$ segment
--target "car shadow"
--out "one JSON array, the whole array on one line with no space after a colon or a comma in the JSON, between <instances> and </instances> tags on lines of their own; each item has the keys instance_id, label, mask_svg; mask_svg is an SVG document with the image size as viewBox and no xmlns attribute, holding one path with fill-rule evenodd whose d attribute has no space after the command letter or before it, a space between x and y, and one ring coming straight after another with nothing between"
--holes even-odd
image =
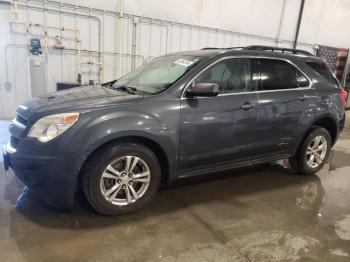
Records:
<instances>
[{"instance_id":1,"label":"car shadow","mask_svg":"<svg viewBox=\"0 0 350 262\"><path fill-rule=\"evenodd\" d=\"M289 170L277 165L266 164L257 166L232 170L224 172L183 179L170 186L161 188L154 200L149 204L137 212L116 217L101 216L92 210L81 195L77 196L74 207L68 210L57 210L44 205L40 199L32 192L25 189L15 202L16 208L11 210L10 215L10 219L13 231L17 230L16 223L21 224L25 218L35 224L42 227L53 228L60 228L82 230L87 229L108 227L115 225L122 225L128 223L141 223L151 217L158 217L184 210L191 210L192 207L208 203L228 203L232 208L237 207L237 209L246 208L247 204L239 200L242 196L256 194L260 192L279 190L283 188L293 188L287 191L285 197L289 203L286 212L291 212L290 207L295 208L296 212L299 212L298 203L299 199L303 197L303 187L312 183L317 189L316 196L311 202L306 210L309 214L311 218L315 217L322 206L324 199L324 191L319 177L315 175L307 176L295 175ZM277 208L285 208L285 200L280 205L277 198L273 201ZM233 215L239 220L246 214L242 212L238 212ZM15 186L10 183L7 187L7 191L11 191L10 187ZM12 193L9 197L13 200L15 194Z\"/></svg>"}]
</instances>

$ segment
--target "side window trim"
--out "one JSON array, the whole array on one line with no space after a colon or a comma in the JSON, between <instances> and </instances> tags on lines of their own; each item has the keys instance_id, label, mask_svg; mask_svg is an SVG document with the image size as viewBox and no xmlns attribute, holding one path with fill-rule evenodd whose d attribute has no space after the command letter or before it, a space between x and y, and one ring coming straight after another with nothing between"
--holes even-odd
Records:
<instances>
[{"instance_id":1,"label":"side window trim","mask_svg":"<svg viewBox=\"0 0 350 262\"><path fill-rule=\"evenodd\" d=\"M253 59L271 59L285 61L289 63L293 66L307 79L309 83L308 87L295 88L291 89L287 89L267 90L258 90L247 92L234 93L222 94L217 95L220 96L235 95L251 93L272 92L276 92L294 90L299 90L308 89L312 88L312 82L310 78L305 74L303 70L299 68L296 64L287 59L276 57L254 56L246 56L242 55L244 56L228 56L220 58L206 66L189 81L187 83L182 91L181 97L179 98L183 98L188 99L185 95L187 89L195 80L195 79L207 69L219 62L224 60L233 58L234 59L239 59L245 58L250 59L251 65L253 61ZM255 72L259 75L260 71L260 64L258 68L259 72ZM258 87L260 87L260 78L259 80ZM253 79L251 79L251 83L253 83Z\"/></svg>"}]
</instances>

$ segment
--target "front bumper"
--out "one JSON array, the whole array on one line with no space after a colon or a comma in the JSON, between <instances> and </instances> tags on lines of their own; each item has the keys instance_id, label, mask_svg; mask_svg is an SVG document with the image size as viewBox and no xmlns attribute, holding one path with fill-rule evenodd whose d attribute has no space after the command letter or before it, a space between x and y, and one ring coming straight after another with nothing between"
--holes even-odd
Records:
<instances>
[{"instance_id":1,"label":"front bumper","mask_svg":"<svg viewBox=\"0 0 350 262\"><path fill-rule=\"evenodd\" d=\"M74 194L76 190L76 175L74 175L74 166L76 157L73 153L68 153L53 155L40 155L39 151L34 142L30 149L26 145L26 152L22 153L20 149L14 149L9 144L3 148L3 151L5 170L11 168L19 179L29 188L39 194L41 198L46 204L59 208L68 208L72 206L74 202Z\"/></svg>"}]
</instances>

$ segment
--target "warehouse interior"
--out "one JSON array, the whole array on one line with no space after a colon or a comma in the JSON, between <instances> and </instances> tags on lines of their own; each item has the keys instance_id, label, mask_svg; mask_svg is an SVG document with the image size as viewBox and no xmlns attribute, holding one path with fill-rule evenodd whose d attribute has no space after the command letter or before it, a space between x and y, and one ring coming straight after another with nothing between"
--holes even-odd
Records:
<instances>
[{"instance_id":1,"label":"warehouse interior","mask_svg":"<svg viewBox=\"0 0 350 262\"><path fill-rule=\"evenodd\" d=\"M330 153L327 162L320 171L312 175L296 175L285 159L257 165L186 178L161 188L153 201L139 211L119 216L102 216L93 210L85 198L77 194L72 208L63 211L46 205L35 192L27 188L11 169L4 170L5 159L0 152L0 261L215 261L350 261L350 116L346 110L344 127ZM128 0L2 0L0 7L0 146L5 146L10 139L9 126L19 107L40 96L55 96L56 92L63 92L86 85L97 86L117 79L165 54L208 48L225 48L253 46L264 46L303 50L323 59L346 92L350 90L349 28L350 0L195 0L189 1L150 0L146 1ZM350 108L350 99L346 99L344 109ZM79 95L75 99L79 104Z\"/></svg>"}]
</instances>

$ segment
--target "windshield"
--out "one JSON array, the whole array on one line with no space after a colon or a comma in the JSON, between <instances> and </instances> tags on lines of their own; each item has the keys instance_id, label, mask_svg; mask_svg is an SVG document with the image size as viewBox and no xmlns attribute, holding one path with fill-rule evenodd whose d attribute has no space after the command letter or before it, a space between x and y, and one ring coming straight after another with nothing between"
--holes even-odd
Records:
<instances>
[{"instance_id":1,"label":"windshield","mask_svg":"<svg viewBox=\"0 0 350 262\"><path fill-rule=\"evenodd\" d=\"M128 88L134 92L138 92L151 94L155 94L163 91L169 87L188 71L196 64L199 62L200 58L196 56L191 56L185 55L181 56L177 55L164 56L157 58L150 62L140 67L121 78L112 85L112 88L117 89L124 88Z\"/></svg>"}]
</instances>

